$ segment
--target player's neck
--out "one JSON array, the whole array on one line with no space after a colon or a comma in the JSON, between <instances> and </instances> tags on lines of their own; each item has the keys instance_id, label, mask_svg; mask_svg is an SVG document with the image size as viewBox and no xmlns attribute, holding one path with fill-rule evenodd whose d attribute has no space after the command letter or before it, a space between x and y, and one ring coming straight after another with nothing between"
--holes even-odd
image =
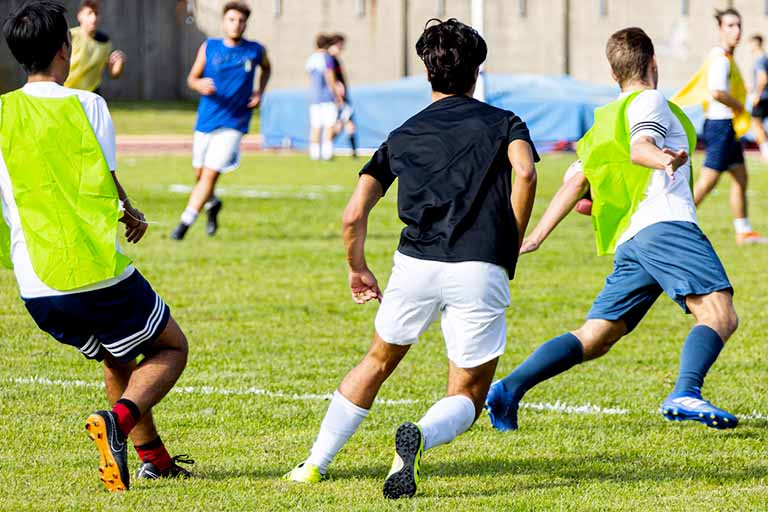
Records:
<instances>
[{"instance_id":1,"label":"player's neck","mask_svg":"<svg viewBox=\"0 0 768 512\"><path fill-rule=\"evenodd\" d=\"M237 39L226 37L224 39L224 45L228 47L234 47L240 45L243 40L242 37Z\"/></svg>"},{"instance_id":2,"label":"player's neck","mask_svg":"<svg viewBox=\"0 0 768 512\"><path fill-rule=\"evenodd\" d=\"M455 96L460 96L473 97L469 94L447 94L439 92L432 90L431 100L433 103L442 99Z\"/></svg>"},{"instance_id":3,"label":"player's neck","mask_svg":"<svg viewBox=\"0 0 768 512\"><path fill-rule=\"evenodd\" d=\"M94 39L96 34L97 30L95 26L90 29L85 29L81 24L81 29L83 34L92 39Z\"/></svg>"},{"instance_id":4,"label":"player's neck","mask_svg":"<svg viewBox=\"0 0 768 512\"><path fill-rule=\"evenodd\" d=\"M65 81L65 77L60 77L58 72L52 71L48 71L39 73L30 74L27 79L27 83L44 82L54 82L62 86Z\"/></svg>"},{"instance_id":5,"label":"player's neck","mask_svg":"<svg viewBox=\"0 0 768 512\"><path fill-rule=\"evenodd\" d=\"M630 93L635 92L656 89L651 85L643 81L635 81L624 84L621 88L621 93Z\"/></svg>"}]
</instances>

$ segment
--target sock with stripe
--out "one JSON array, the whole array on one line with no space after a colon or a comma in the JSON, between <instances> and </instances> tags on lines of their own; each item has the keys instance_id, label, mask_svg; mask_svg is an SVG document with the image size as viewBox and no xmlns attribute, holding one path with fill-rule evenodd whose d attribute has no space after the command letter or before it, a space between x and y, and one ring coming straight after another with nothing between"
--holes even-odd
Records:
<instances>
[{"instance_id":1,"label":"sock with stripe","mask_svg":"<svg viewBox=\"0 0 768 512\"><path fill-rule=\"evenodd\" d=\"M117 417L117 421L118 427L126 437L139 421L141 417L141 413L137 405L129 399L119 399L113 406L112 411Z\"/></svg>"},{"instance_id":2,"label":"sock with stripe","mask_svg":"<svg viewBox=\"0 0 768 512\"><path fill-rule=\"evenodd\" d=\"M172 459L163 442L159 436L153 440L143 445L134 447L139 457L142 461L151 463L161 472L168 470L172 464Z\"/></svg>"}]
</instances>

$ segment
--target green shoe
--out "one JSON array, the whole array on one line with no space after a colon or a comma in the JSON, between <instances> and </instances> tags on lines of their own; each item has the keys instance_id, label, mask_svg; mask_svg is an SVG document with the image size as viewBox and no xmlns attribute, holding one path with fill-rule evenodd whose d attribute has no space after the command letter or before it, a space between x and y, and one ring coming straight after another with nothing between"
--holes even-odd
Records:
<instances>
[{"instance_id":1,"label":"green shoe","mask_svg":"<svg viewBox=\"0 0 768 512\"><path fill-rule=\"evenodd\" d=\"M383 490L384 497L390 499L398 499L404 497L412 497L416 493L416 489L420 479L420 460L423 453L424 441L421 429L417 424L407 422L399 425L395 438L395 446L396 452L392 467L387 478L384 483Z\"/></svg>"},{"instance_id":2,"label":"green shoe","mask_svg":"<svg viewBox=\"0 0 768 512\"><path fill-rule=\"evenodd\" d=\"M302 462L289 472L283 476L284 479L296 482L305 483L318 483L329 478L327 474L321 473L319 468L316 465Z\"/></svg>"}]
</instances>

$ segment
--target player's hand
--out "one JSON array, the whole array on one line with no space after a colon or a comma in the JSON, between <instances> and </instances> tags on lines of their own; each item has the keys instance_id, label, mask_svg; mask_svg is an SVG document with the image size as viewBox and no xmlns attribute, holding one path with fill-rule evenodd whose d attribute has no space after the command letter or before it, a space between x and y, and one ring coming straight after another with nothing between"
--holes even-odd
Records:
<instances>
[{"instance_id":1,"label":"player's hand","mask_svg":"<svg viewBox=\"0 0 768 512\"><path fill-rule=\"evenodd\" d=\"M369 269L365 268L364 270L358 271L350 270L349 275L349 284L353 300L358 304L363 304L371 300L375 299L381 302L382 297L382 293L373 274Z\"/></svg>"},{"instance_id":2,"label":"player's hand","mask_svg":"<svg viewBox=\"0 0 768 512\"><path fill-rule=\"evenodd\" d=\"M738 115L745 111L745 106L742 104L740 103L739 102L737 107L732 107L732 112L733 110L734 115Z\"/></svg>"},{"instance_id":3,"label":"player's hand","mask_svg":"<svg viewBox=\"0 0 768 512\"><path fill-rule=\"evenodd\" d=\"M526 237L523 241L521 245L519 253L522 254L530 253L535 251L541 246L541 241L536 239L532 237Z\"/></svg>"},{"instance_id":4,"label":"player's hand","mask_svg":"<svg viewBox=\"0 0 768 512\"><path fill-rule=\"evenodd\" d=\"M251 97L247 105L247 108L252 109L254 109L260 106L261 101L261 97L262 97L260 93L254 93Z\"/></svg>"},{"instance_id":5,"label":"player's hand","mask_svg":"<svg viewBox=\"0 0 768 512\"><path fill-rule=\"evenodd\" d=\"M120 221L126 225L126 233L125 231L126 240L130 243L137 243L145 234L148 228L148 224L143 213L126 202L124 207L125 209L124 214Z\"/></svg>"},{"instance_id":6,"label":"player's hand","mask_svg":"<svg viewBox=\"0 0 768 512\"><path fill-rule=\"evenodd\" d=\"M212 78L199 78L196 83L196 89L201 95L205 96L209 96L215 93L217 89L214 82Z\"/></svg>"},{"instance_id":7,"label":"player's hand","mask_svg":"<svg viewBox=\"0 0 768 512\"><path fill-rule=\"evenodd\" d=\"M688 155L685 150L675 151L671 150L667 148L662 151L670 157L664 169L668 176L673 180L675 179L674 174L677 169L683 165L688 161Z\"/></svg>"},{"instance_id":8,"label":"player's hand","mask_svg":"<svg viewBox=\"0 0 768 512\"><path fill-rule=\"evenodd\" d=\"M125 53L120 50L114 50L110 55L108 61L109 66L113 66L118 63L124 63L126 57Z\"/></svg>"}]
</instances>

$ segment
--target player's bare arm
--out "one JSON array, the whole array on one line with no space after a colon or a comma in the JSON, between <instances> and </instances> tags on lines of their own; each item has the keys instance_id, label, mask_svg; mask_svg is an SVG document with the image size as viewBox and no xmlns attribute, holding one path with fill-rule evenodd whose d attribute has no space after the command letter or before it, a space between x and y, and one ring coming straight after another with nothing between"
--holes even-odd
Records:
<instances>
[{"instance_id":1,"label":"player's bare arm","mask_svg":"<svg viewBox=\"0 0 768 512\"><path fill-rule=\"evenodd\" d=\"M197 92L202 95L207 96L214 94L216 90L215 84L211 78L202 78L206 62L206 43L204 42L199 49L195 60L188 76L187 81L188 87L192 90Z\"/></svg>"},{"instance_id":2,"label":"player's bare arm","mask_svg":"<svg viewBox=\"0 0 768 512\"><path fill-rule=\"evenodd\" d=\"M260 105L262 97L265 91L271 75L271 64L265 51L260 66L259 84L257 89L253 94L248 104L248 108L252 109L256 108Z\"/></svg>"},{"instance_id":3,"label":"player's bare arm","mask_svg":"<svg viewBox=\"0 0 768 512\"><path fill-rule=\"evenodd\" d=\"M663 169L673 180L675 171L687 162L688 158L686 150L674 151L667 149L659 149L652 138L647 136L642 136L632 143L630 153L632 163L652 169Z\"/></svg>"},{"instance_id":4,"label":"player's bare arm","mask_svg":"<svg viewBox=\"0 0 768 512\"><path fill-rule=\"evenodd\" d=\"M122 74L124 69L125 57L125 53L120 50L115 50L109 54L107 62L108 71L111 78L115 79L119 78Z\"/></svg>"},{"instance_id":5,"label":"player's bare arm","mask_svg":"<svg viewBox=\"0 0 768 512\"><path fill-rule=\"evenodd\" d=\"M740 114L744 109L744 105L730 94L729 92L720 90L712 91L712 97L717 101L729 107L733 110L734 114Z\"/></svg>"},{"instance_id":6,"label":"player's bare arm","mask_svg":"<svg viewBox=\"0 0 768 512\"><path fill-rule=\"evenodd\" d=\"M119 198L123 205L124 216L119 220L126 225L126 232L125 234L127 242L136 243L145 235L148 225L142 212L133 207L125 191L119 181L114 170L111 174L117 189Z\"/></svg>"},{"instance_id":7,"label":"player's bare arm","mask_svg":"<svg viewBox=\"0 0 768 512\"><path fill-rule=\"evenodd\" d=\"M358 305L374 299L381 301L382 293L372 272L368 269L364 253L364 247L367 230L368 217L370 212L383 195L382 185L374 178L368 175L361 175L356 188L345 209L342 220L343 232L343 237L349 269L349 283L353 299Z\"/></svg>"},{"instance_id":8,"label":"player's bare arm","mask_svg":"<svg viewBox=\"0 0 768 512\"><path fill-rule=\"evenodd\" d=\"M552 199L541 219L532 232L522 243L520 254L536 251L562 220L572 211L579 200L584 197L589 188L589 184L582 171L578 171L563 184Z\"/></svg>"},{"instance_id":9,"label":"player's bare arm","mask_svg":"<svg viewBox=\"0 0 768 512\"><path fill-rule=\"evenodd\" d=\"M517 225L519 236L518 245L521 245L529 222L535 197L537 177L532 149L528 142L521 140L515 140L508 146L508 158L513 169L515 176L511 196L511 203Z\"/></svg>"},{"instance_id":10,"label":"player's bare arm","mask_svg":"<svg viewBox=\"0 0 768 512\"><path fill-rule=\"evenodd\" d=\"M334 73L333 69L326 69L324 73L325 79L331 91L334 96L334 100L337 105L343 105L343 97L340 91L339 84Z\"/></svg>"}]
</instances>

